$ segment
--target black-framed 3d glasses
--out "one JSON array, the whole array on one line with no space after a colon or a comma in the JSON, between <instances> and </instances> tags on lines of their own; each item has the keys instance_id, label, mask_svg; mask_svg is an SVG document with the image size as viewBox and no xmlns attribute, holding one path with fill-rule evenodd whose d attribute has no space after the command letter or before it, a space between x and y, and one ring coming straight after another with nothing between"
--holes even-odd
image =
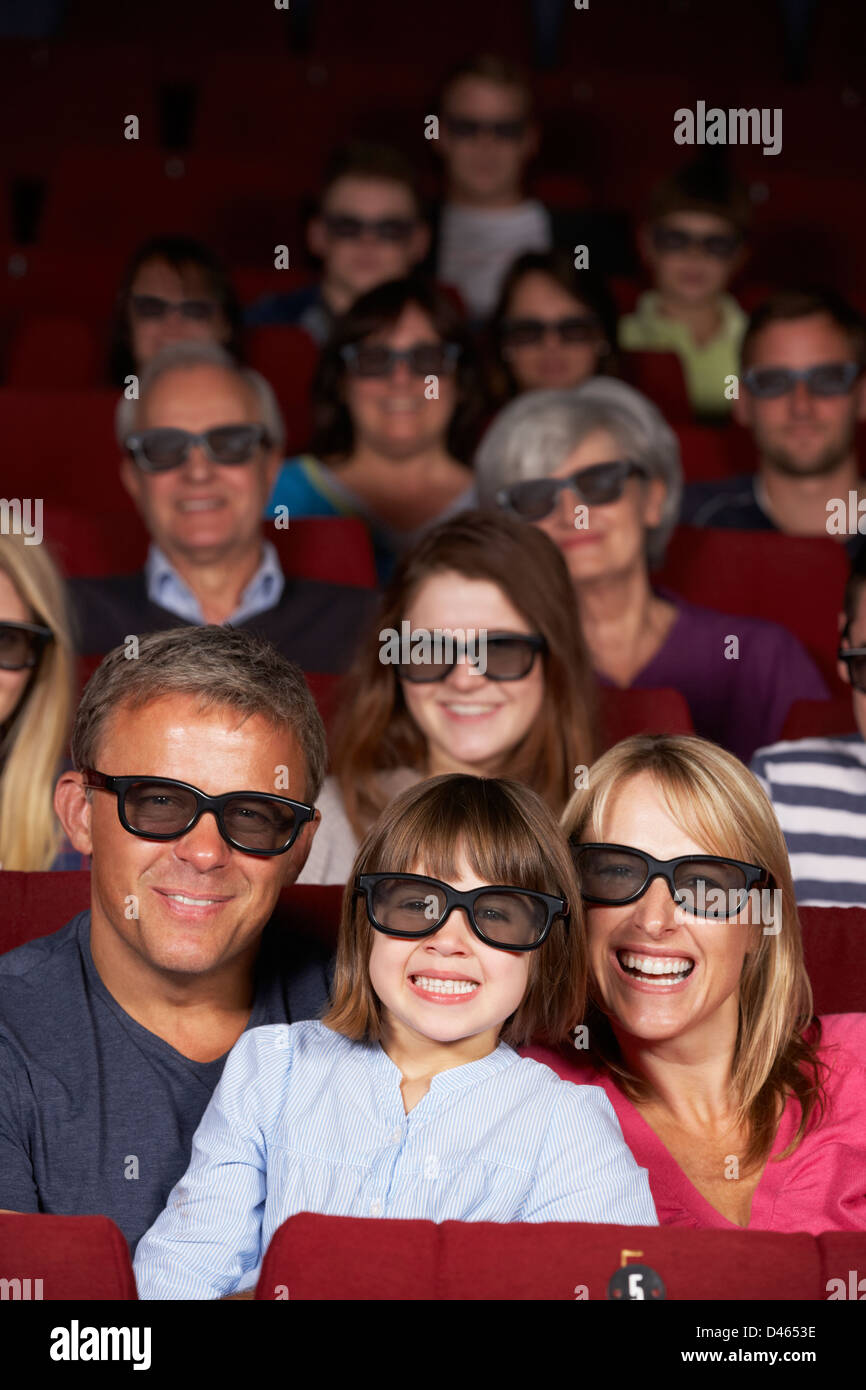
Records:
<instances>
[{"instance_id":1,"label":"black-framed 3d glasses","mask_svg":"<svg viewBox=\"0 0 866 1390\"><path fill-rule=\"evenodd\" d=\"M524 118L495 121L487 121L463 117L445 115L444 122L451 136L457 139L475 139L482 135L487 135L504 142L521 140L527 129L528 121Z\"/></svg>"},{"instance_id":2,"label":"black-framed 3d glasses","mask_svg":"<svg viewBox=\"0 0 866 1390\"><path fill-rule=\"evenodd\" d=\"M219 307L216 301L202 298L185 299L180 301L172 301L156 295L135 294L130 297L130 304L133 315L141 320L160 321L172 312L176 312L191 322L211 322L215 317Z\"/></svg>"},{"instance_id":3,"label":"black-framed 3d glasses","mask_svg":"<svg viewBox=\"0 0 866 1390\"><path fill-rule=\"evenodd\" d=\"M55 640L52 630L44 625L30 622L2 621L0 625L0 670L15 671L34 668L38 665L45 647Z\"/></svg>"},{"instance_id":4,"label":"black-framed 3d glasses","mask_svg":"<svg viewBox=\"0 0 866 1390\"><path fill-rule=\"evenodd\" d=\"M461 893L445 882L423 875L374 873L358 875L354 885L355 893L364 895L368 919L373 927L386 935L421 939L436 933L454 909L464 909L475 936L487 945L510 951L530 951L538 948L548 936L553 922L559 917L567 921L570 910L566 899L510 886L485 886Z\"/></svg>"},{"instance_id":5,"label":"black-framed 3d glasses","mask_svg":"<svg viewBox=\"0 0 866 1390\"><path fill-rule=\"evenodd\" d=\"M126 438L125 447L141 470L152 473L168 471L180 467L187 460L191 446L200 446L211 463L234 466L246 464L253 460L258 449L268 446L271 441L267 430L263 425L254 423L239 423L216 426L200 433L194 433L179 428L159 427L143 430Z\"/></svg>"},{"instance_id":6,"label":"black-framed 3d glasses","mask_svg":"<svg viewBox=\"0 0 866 1390\"><path fill-rule=\"evenodd\" d=\"M340 354L352 375L365 378L385 378L391 375L398 362L405 362L411 374L423 377L450 373L455 370L461 350L459 344L438 342L420 342L400 351L384 344L370 343L348 344L340 348Z\"/></svg>"},{"instance_id":7,"label":"black-framed 3d glasses","mask_svg":"<svg viewBox=\"0 0 866 1390\"><path fill-rule=\"evenodd\" d=\"M562 345L573 345L593 343L599 338L602 330L600 320L592 315L573 315L554 320L544 320L532 317L505 319L500 326L500 336L504 348L518 349L540 345L546 336L552 334Z\"/></svg>"},{"instance_id":8,"label":"black-framed 3d glasses","mask_svg":"<svg viewBox=\"0 0 866 1390\"><path fill-rule=\"evenodd\" d=\"M866 647L851 647L840 644L849 641L852 621L850 618L846 623L841 635L839 648L837 654L839 660L846 664L851 687L860 693L866 693Z\"/></svg>"},{"instance_id":9,"label":"black-framed 3d glasses","mask_svg":"<svg viewBox=\"0 0 866 1390\"><path fill-rule=\"evenodd\" d=\"M515 681L525 678L529 673L539 652L546 650L546 640L539 634L488 633L485 639L485 670L478 673L493 681ZM467 657L466 643L455 639L448 658L434 659L418 664L398 664L397 671L399 678L414 684L431 683L445 680L459 661ZM477 665L477 648L469 656L470 665Z\"/></svg>"},{"instance_id":10,"label":"black-framed 3d glasses","mask_svg":"<svg viewBox=\"0 0 866 1390\"><path fill-rule=\"evenodd\" d=\"M190 784L173 779L138 776L111 776L86 768L83 772L83 786L115 793L120 823L129 833L148 840L167 841L180 838L192 829L204 813L214 814L222 838L233 848L251 854L267 856L282 854L291 848L304 824L314 818L316 807L272 794L242 791L210 796Z\"/></svg>"},{"instance_id":11,"label":"black-framed 3d glasses","mask_svg":"<svg viewBox=\"0 0 866 1390\"><path fill-rule=\"evenodd\" d=\"M821 397L837 397L850 392L861 370L859 365L852 361L822 363L799 370L782 366L754 366L742 373L743 382L752 395L760 399L770 399L777 398L792 392L799 381L803 381L809 394Z\"/></svg>"},{"instance_id":12,"label":"black-framed 3d glasses","mask_svg":"<svg viewBox=\"0 0 866 1390\"><path fill-rule=\"evenodd\" d=\"M724 234L694 235L682 229L656 223L651 230L651 237L654 247L659 253L666 254L696 249L718 260L729 260L736 254L742 242L741 236L736 233Z\"/></svg>"},{"instance_id":13,"label":"black-framed 3d glasses","mask_svg":"<svg viewBox=\"0 0 866 1390\"><path fill-rule=\"evenodd\" d=\"M369 235L380 241L392 244L403 244L409 240L417 225L416 219L392 217L376 219L363 219L353 215L337 213L323 213L322 220L329 234L339 240L356 240L365 235Z\"/></svg>"},{"instance_id":14,"label":"black-framed 3d glasses","mask_svg":"<svg viewBox=\"0 0 866 1390\"><path fill-rule=\"evenodd\" d=\"M621 499L628 478L635 475L646 477L646 470L639 464L629 461L612 461L589 466L563 478L550 477L516 482L498 491L496 497L498 504L524 521L538 521L550 515L556 508L560 492L571 489L586 505L605 505Z\"/></svg>"},{"instance_id":15,"label":"black-framed 3d glasses","mask_svg":"<svg viewBox=\"0 0 866 1390\"><path fill-rule=\"evenodd\" d=\"M771 886L770 874L761 867L726 857L710 855L691 855L662 860L628 846L596 842L572 843L571 848L573 858L580 875L582 896L588 901L608 905L625 905L641 897L654 878L661 877L666 881L672 898L677 905L686 907L691 915L715 919L724 919L738 915L747 904L749 891L756 886Z\"/></svg>"}]
</instances>

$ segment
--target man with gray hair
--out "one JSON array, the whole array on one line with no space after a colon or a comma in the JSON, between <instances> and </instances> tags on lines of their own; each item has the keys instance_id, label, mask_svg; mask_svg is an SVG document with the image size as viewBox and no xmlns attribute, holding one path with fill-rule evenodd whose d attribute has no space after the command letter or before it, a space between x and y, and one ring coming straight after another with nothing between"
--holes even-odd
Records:
<instances>
[{"instance_id":1,"label":"man with gray hair","mask_svg":"<svg viewBox=\"0 0 866 1390\"><path fill-rule=\"evenodd\" d=\"M102 654L131 636L184 624L225 623L257 631L305 669L338 673L348 664L356 636L373 604L372 594L358 588L284 576L274 544L262 536L262 517L281 461L284 439L283 422L270 385L257 373L239 366L225 350L214 344L184 343L171 345L156 356L142 374L138 400L120 399L116 417L117 440L123 452L121 475L152 539L144 570L132 574L72 580L71 589L79 631L79 649L85 654Z\"/></svg>"},{"instance_id":2,"label":"man with gray hair","mask_svg":"<svg viewBox=\"0 0 866 1390\"><path fill-rule=\"evenodd\" d=\"M0 956L0 1210L107 1215L117 1223L133 1247L163 1208L168 1194L189 1163L192 1138L231 1048L246 1028L318 1018L327 1001L330 978L327 950L270 920L281 889L294 882L306 859L320 818L315 806L327 761L324 729L301 672L258 636L217 626L178 628L144 637L134 660L122 646L107 655L85 688L72 733L73 769L60 775L54 804L71 844L91 859L91 906L60 929Z\"/></svg>"}]
</instances>

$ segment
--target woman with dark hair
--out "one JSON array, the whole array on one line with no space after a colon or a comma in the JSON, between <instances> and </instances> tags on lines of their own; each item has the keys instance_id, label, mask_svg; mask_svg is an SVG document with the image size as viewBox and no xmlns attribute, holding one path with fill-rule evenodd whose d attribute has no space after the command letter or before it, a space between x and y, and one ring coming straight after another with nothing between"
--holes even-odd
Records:
<instances>
[{"instance_id":1,"label":"woman with dark hair","mask_svg":"<svg viewBox=\"0 0 866 1390\"><path fill-rule=\"evenodd\" d=\"M384 596L375 625L360 646L339 711L333 747L332 772L318 801L323 819L299 882L345 882L358 842L385 806L408 785L443 771L514 777L532 787L555 811L561 811L572 791L577 767L589 765L595 748L595 688L567 568L555 546L539 531L498 513L467 512L431 531L399 565Z\"/></svg>"},{"instance_id":2,"label":"woman with dark hair","mask_svg":"<svg viewBox=\"0 0 866 1390\"><path fill-rule=\"evenodd\" d=\"M210 248L188 237L154 237L138 247L128 263L117 297L109 367L112 383L122 387L128 374L138 374L163 347L179 341L211 341L224 346L236 357L240 357L241 309L225 268Z\"/></svg>"},{"instance_id":3,"label":"woman with dark hair","mask_svg":"<svg viewBox=\"0 0 866 1390\"><path fill-rule=\"evenodd\" d=\"M548 252L528 252L515 259L504 281L490 324L494 357L490 369L490 394L499 406L523 391L547 388L565 389L575 387L592 375L616 373L617 310L615 302L603 279L587 270L576 270L570 254L559 249Z\"/></svg>"},{"instance_id":4,"label":"woman with dark hair","mask_svg":"<svg viewBox=\"0 0 866 1390\"><path fill-rule=\"evenodd\" d=\"M291 516L356 516L368 523L381 578L387 578L397 554L409 549L428 527L476 503L472 476L465 462L475 441L479 385L469 342L459 315L449 298L420 278L412 277L386 283L361 296L337 323L323 351L313 386L314 430L310 453L287 461L279 475L267 510L270 517L283 505Z\"/></svg>"}]
</instances>

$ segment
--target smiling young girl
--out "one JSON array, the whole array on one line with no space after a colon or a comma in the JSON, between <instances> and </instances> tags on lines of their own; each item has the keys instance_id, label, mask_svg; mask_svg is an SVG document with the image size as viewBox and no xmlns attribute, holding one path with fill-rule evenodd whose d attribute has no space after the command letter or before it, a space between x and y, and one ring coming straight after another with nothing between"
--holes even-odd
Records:
<instances>
[{"instance_id":1,"label":"smiling young girl","mask_svg":"<svg viewBox=\"0 0 866 1390\"><path fill-rule=\"evenodd\" d=\"M374 825L358 852L343 904L332 1006L324 1020L250 1029L236 1044L194 1139L190 1167L169 1196L167 1208L137 1246L135 1268L141 1298L208 1299L251 1287L270 1239L280 1224L296 1212L402 1219L657 1224L647 1180L626 1147L609 1102L599 1088L564 1085L552 1071L513 1050L533 1038L561 1044L583 1012L585 965L579 894L567 847L551 813L536 794L513 781L444 775L403 792Z\"/></svg>"}]
</instances>

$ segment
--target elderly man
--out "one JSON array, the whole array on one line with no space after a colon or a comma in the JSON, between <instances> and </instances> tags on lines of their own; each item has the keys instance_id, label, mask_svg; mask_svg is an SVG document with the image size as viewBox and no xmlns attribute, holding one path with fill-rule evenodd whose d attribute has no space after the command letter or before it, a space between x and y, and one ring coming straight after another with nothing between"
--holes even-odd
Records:
<instances>
[{"instance_id":1,"label":"elderly man","mask_svg":"<svg viewBox=\"0 0 866 1390\"><path fill-rule=\"evenodd\" d=\"M281 460L284 427L270 386L259 374L239 366L219 345L190 343L173 345L157 355L142 374L138 400L120 400L116 419L117 439L124 453L120 472L152 539L145 567L140 573L71 581L81 652L103 654L130 636L187 623L225 623L257 631L306 670L337 673L348 664L356 635L375 602L366 590L284 575L274 545L263 538L261 518Z\"/></svg>"},{"instance_id":2,"label":"elderly man","mask_svg":"<svg viewBox=\"0 0 866 1390\"><path fill-rule=\"evenodd\" d=\"M81 853L92 855L91 906L57 931L0 956L0 1210L75 1214L102 1213L116 1221L133 1247L164 1206L168 1193L189 1163L192 1138L233 1044L248 1027L315 1018L326 1003L329 982L325 949L268 923L282 887L293 883L305 861L320 817L313 805L321 786L326 759L323 727L303 678L271 645L250 634L209 626L172 630L144 637L136 660L119 647L107 656L87 686L71 736L74 770L60 776L54 802L69 839Z\"/></svg>"}]
</instances>

